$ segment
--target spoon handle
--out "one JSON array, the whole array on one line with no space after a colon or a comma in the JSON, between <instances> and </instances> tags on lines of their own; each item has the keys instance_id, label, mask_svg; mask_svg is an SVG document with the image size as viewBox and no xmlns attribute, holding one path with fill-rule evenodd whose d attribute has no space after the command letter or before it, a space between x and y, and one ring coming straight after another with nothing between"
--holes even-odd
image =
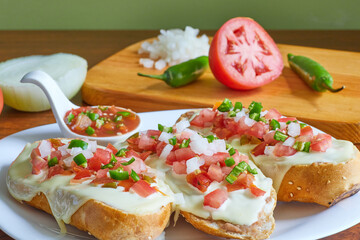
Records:
<instances>
[{"instance_id":1,"label":"spoon handle","mask_svg":"<svg viewBox=\"0 0 360 240\"><path fill-rule=\"evenodd\" d=\"M51 106L54 115L58 123L62 123L66 112L73 108L79 108L68 100L53 78L46 73L42 71L33 71L26 74L21 80L22 83L32 83L36 85L41 88L47 97Z\"/></svg>"}]
</instances>

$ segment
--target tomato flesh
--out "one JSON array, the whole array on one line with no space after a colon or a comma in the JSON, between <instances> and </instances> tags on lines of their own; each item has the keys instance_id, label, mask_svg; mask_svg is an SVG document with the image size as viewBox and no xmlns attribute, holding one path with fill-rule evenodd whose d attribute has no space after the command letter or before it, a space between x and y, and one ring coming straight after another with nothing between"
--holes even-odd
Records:
<instances>
[{"instance_id":1,"label":"tomato flesh","mask_svg":"<svg viewBox=\"0 0 360 240\"><path fill-rule=\"evenodd\" d=\"M228 87L235 89L244 90L256 88L264 85L274 80L281 74L283 67L283 61L280 52L272 38L268 34L257 22L249 18L238 17L228 20L217 32L212 41L209 52L209 65L216 79Z\"/></svg>"}]
</instances>

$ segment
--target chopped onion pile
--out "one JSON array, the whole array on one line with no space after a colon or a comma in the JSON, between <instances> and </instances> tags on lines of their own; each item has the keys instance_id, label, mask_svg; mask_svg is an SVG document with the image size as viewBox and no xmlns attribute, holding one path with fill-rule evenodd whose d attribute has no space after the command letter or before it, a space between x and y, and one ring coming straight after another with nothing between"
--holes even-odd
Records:
<instances>
[{"instance_id":1,"label":"chopped onion pile","mask_svg":"<svg viewBox=\"0 0 360 240\"><path fill-rule=\"evenodd\" d=\"M44 93L39 87L29 83L20 83L20 81L26 73L36 70L41 70L49 74L57 83L66 96L70 99L79 91L85 79L87 71L87 61L84 59L76 55L63 53L59 53L51 55L45 56L40 55L23 57L10 60L0 63L0 86L3 91L5 104L6 104L18 110L33 112L42 111L50 109L49 103Z\"/></svg>"},{"instance_id":2,"label":"chopped onion pile","mask_svg":"<svg viewBox=\"0 0 360 240\"><path fill-rule=\"evenodd\" d=\"M184 31L180 29L160 30L161 35L158 35L158 39L150 43L146 41L142 43L141 47L138 51L139 54L149 54L149 58L141 58L138 62L146 68L152 68L154 67L159 70L163 69L167 65L173 65L178 64L185 61L196 58L200 56L207 56L209 49L209 39L205 34L200 37L196 37L199 33L199 29L195 29L189 26L187 26Z\"/></svg>"}]
</instances>

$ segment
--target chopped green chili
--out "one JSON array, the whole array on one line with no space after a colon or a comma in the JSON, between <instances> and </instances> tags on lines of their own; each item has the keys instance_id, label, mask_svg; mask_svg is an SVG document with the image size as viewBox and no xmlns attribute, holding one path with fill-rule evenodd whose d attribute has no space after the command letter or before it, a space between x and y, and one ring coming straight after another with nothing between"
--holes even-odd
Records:
<instances>
[{"instance_id":1,"label":"chopped green chili","mask_svg":"<svg viewBox=\"0 0 360 240\"><path fill-rule=\"evenodd\" d=\"M76 147L79 147L83 149L84 150L88 148L88 143L82 140L77 139L73 139L73 141L72 139L69 145L68 148L69 149Z\"/></svg>"},{"instance_id":2,"label":"chopped green chili","mask_svg":"<svg viewBox=\"0 0 360 240\"><path fill-rule=\"evenodd\" d=\"M75 117L73 113L70 113L67 118L68 124L72 123L71 122L74 118Z\"/></svg>"},{"instance_id":3,"label":"chopped green chili","mask_svg":"<svg viewBox=\"0 0 360 240\"><path fill-rule=\"evenodd\" d=\"M133 170L132 170L130 175L132 179L136 182L140 180L140 178L137 173Z\"/></svg>"},{"instance_id":4,"label":"chopped green chili","mask_svg":"<svg viewBox=\"0 0 360 240\"><path fill-rule=\"evenodd\" d=\"M225 165L228 167L230 167L234 165L235 164L235 160L231 157L227 158L225 160Z\"/></svg>"},{"instance_id":5,"label":"chopped green chili","mask_svg":"<svg viewBox=\"0 0 360 240\"><path fill-rule=\"evenodd\" d=\"M220 112L226 112L230 111L233 107L232 103L229 99L225 98L221 105L217 108Z\"/></svg>"},{"instance_id":6,"label":"chopped green chili","mask_svg":"<svg viewBox=\"0 0 360 240\"><path fill-rule=\"evenodd\" d=\"M126 166L132 164L135 160L135 159L133 156L129 161L121 163L121 165Z\"/></svg>"},{"instance_id":7,"label":"chopped green chili","mask_svg":"<svg viewBox=\"0 0 360 240\"><path fill-rule=\"evenodd\" d=\"M189 146L190 140L191 139L184 139L180 145L179 148L187 148Z\"/></svg>"},{"instance_id":8,"label":"chopped green chili","mask_svg":"<svg viewBox=\"0 0 360 240\"><path fill-rule=\"evenodd\" d=\"M274 139L280 141L284 142L288 137L287 135L279 131L276 131L274 135Z\"/></svg>"},{"instance_id":9,"label":"chopped green chili","mask_svg":"<svg viewBox=\"0 0 360 240\"><path fill-rule=\"evenodd\" d=\"M91 127L89 126L85 131L89 136L94 134L95 132L95 130Z\"/></svg>"},{"instance_id":10,"label":"chopped green chili","mask_svg":"<svg viewBox=\"0 0 360 240\"><path fill-rule=\"evenodd\" d=\"M158 125L158 130L163 132L172 133L173 132L173 128L171 127L167 127L163 125L159 124Z\"/></svg>"},{"instance_id":11,"label":"chopped green chili","mask_svg":"<svg viewBox=\"0 0 360 240\"><path fill-rule=\"evenodd\" d=\"M118 180L125 180L129 179L129 174L128 172L123 170L122 168L119 168L115 170L109 170L110 177L113 179Z\"/></svg>"},{"instance_id":12,"label":"chopped green chili","mask_svg":"<svg viewBox=\"0 0 360 240\"><path fill-rule=\"evenodd\" d=\"M81 153L77 155L73 158L73 161L79 166L87 167L87 160L83 154Z\"/></svg>"},{"instance_id":13,"label":"chopped green chili","mask_svg":"<svg viewBox=\"0 0 360 240\"><path fill-rule=\"evenodd\" d=\"M126 151L127 151L129 150L125 148L121 148L115 155L118 157L125 157L126 155Z\"/></svg>"},{"instance_id":14,"label":"chopped green chili","mask_svg":"<svg viewBox=\"0 0 360 240\"><path fill-rule=\"evenodd\" d=\"M270 126L272 130L280 129L280 127L281 127L279 122L277 120L273 119L270 121Z\"/></svg>"},{"instance_id":15,"label":"chopped green chili","mask_svg":"<svg viewBox=\"0 0 360 240\"><path fill-rule=\"evenodd\" d=\"M50 159L48 157L48 166L51 167L56 166L54 165L58 164L58 158L56 157L54 157Z\"/></svg>"}]
</instances>

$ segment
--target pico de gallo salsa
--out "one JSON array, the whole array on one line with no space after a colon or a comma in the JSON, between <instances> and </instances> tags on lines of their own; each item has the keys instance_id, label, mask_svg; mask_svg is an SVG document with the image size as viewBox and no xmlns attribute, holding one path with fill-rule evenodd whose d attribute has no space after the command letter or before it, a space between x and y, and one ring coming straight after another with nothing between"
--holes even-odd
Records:
<instances>
[{"instance_id":1,"label":"pico de gallo salsa","mask_svg":"<svg viewBox=\"0 0 360 240\"><path fill-rule=\"evenodd\" d=\"M74 175L69 184L81 184L87 181L92 186L106 188L121 188L123 192L134 192L143 198L159 191L156 186L150 186L158 180L149 170L144 161L148 155L148 153L139 154L135 152L125 148L119 150L109 143L106 148L99 148L95 141L90 141L78 139L74 139L68 142L60 139L48 139L40 141L37 147L32 150L30 161L32 165L32 174L37 175L43 172L47 173L45 181L57 175Z\"/></svg>"},{"instance_id":2,"label":"pico de gallo salsa","mask_svg":"<svg viewBox=\"0 0 360 240\"><path fill-rule=\"evenodd\" d=\"M94 107L88 106L86 107L82 107L75 109L69 110L65 115L64 120L67 125L69 129L75 133L86 136L99 137L109 137L124 134L133 130L139 125L140 119L138 115L131 111L113 106L102 106Z\"/></svg>"},{"instance_id":3,"label":"pico de gallo salsa","mask_svg":"<svg viewBox=\"0 0 360 240\"><path fill-rule=\"evenodd\" d=\"M241 102L232 103L229 99L225 99L223 102L219 102L214 105L213 109L203 109L196 115L188 116L191 120L189 125L199 128L210 128L213 133L221 139L228 139L234 136L239 136L241 146L248 143L257 145L251 152L254 156L263 155L273 155L277 157L287 156L291 156L299 152L325 152L332 144L332 138L330 135L323 133L316 134L312 127L304 123L299 122L295 117L284 117L276 109L264 110L261 103L253 101L248 108L244 108Z\"/></svg>"},{"instance_id":4,"label":"pico de gallo salsa","mask_svg":"<svg viewBox=\"0 0 360 240\"><path fill-rule=\"evenodd\" d=\"M147 153L156 154L160 159L164 159L166 165L171 166L173 173L180 175L185 175L187 183L197 189L204 194L204 207L206 206L217 209L228 199L228 193L243 189L248 189L256 197L263 196L266 192L259 188L255 184L255 176L258 170L250 167L248 157L240 153L231 146L225 143L225 141L217 138L213 135L203 136L189 129L182 131L176 125L173 127L166 127L159 124L158 130L149 130L127 140L130 149L141 154ZM223 183L224 186L209 193L205 194L208 188L213 182Z\"/></svg>"}]
</instances>

